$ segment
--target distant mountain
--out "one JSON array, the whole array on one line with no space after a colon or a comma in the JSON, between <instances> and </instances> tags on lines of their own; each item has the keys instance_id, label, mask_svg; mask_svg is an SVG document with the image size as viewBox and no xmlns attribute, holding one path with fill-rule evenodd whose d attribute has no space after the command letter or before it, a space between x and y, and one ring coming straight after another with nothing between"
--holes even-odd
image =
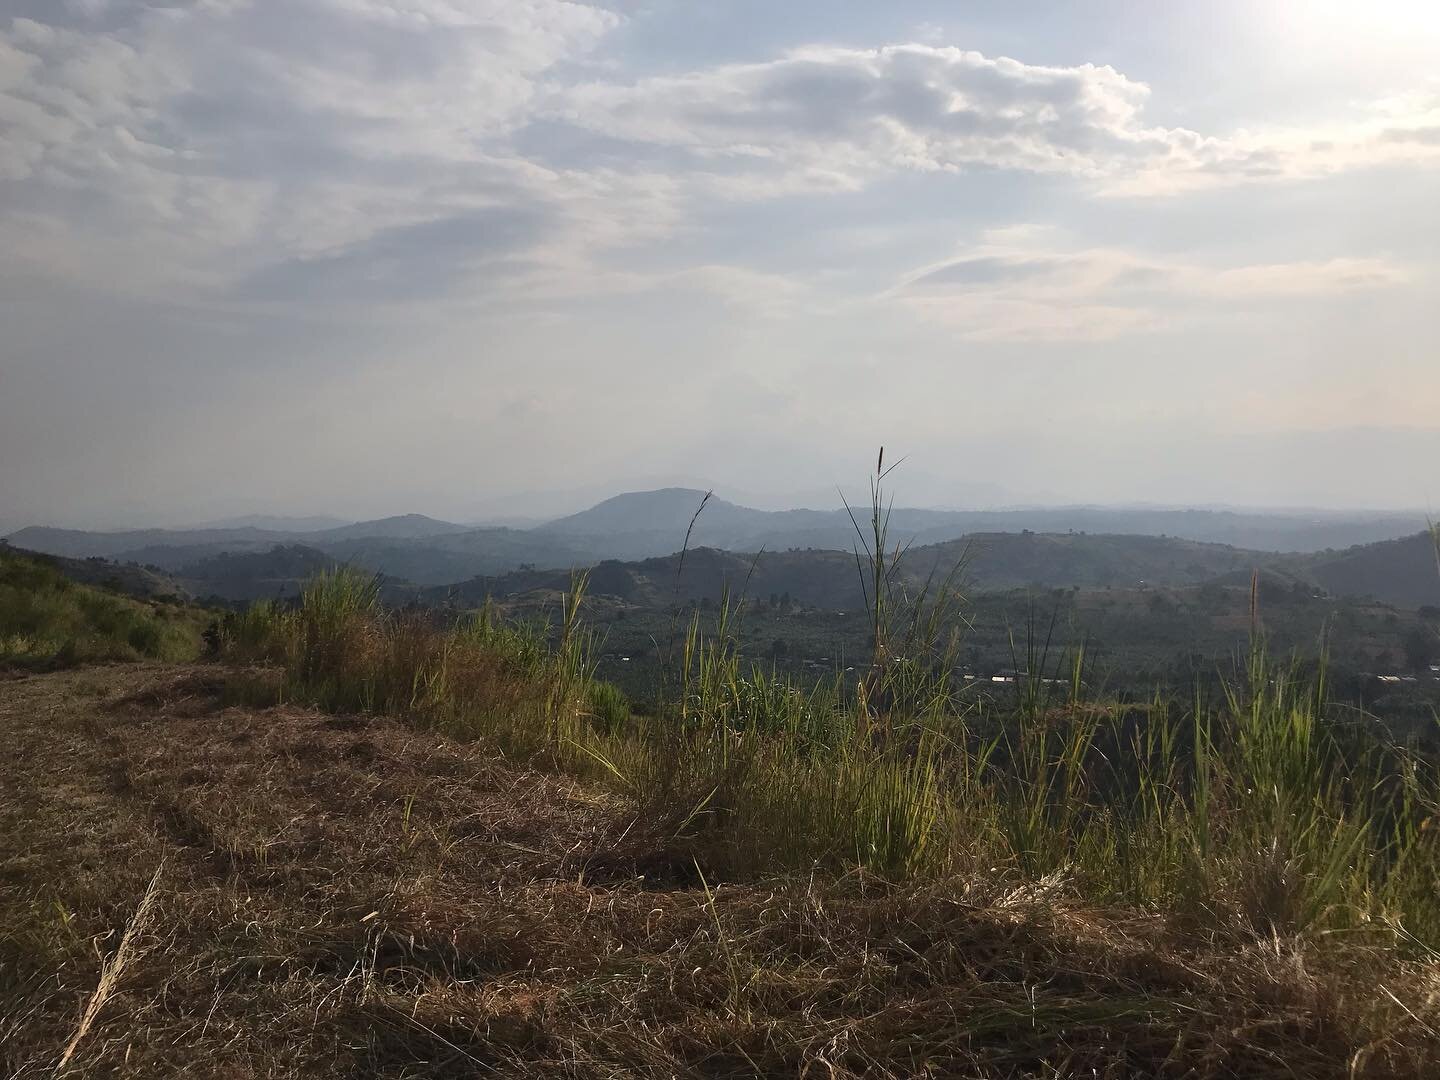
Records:
<instances>
[{"instance_id":1,"label":"distant mountain","mask_svg":"<svg viewBox=\"0 0 1440 1080\"><path fill-rule=\"evenodd\" d=\"M705 493L695 488L666 488L614 496L584 511L531 528L472 527L412 514L306 532L243 526L184 530L156 529L104 532L43 528L24 528L10 538L19 547L73 558L100 557L177 571L217 554L264 554L276 546L300 544L329 556L428 586L501 574L524 567L566 570L607 560L635 561L665 556L680 550L693 520L690 545L731 552L850 551L857 542L855 527L845 509L764 511L712 497L696 519ZM890 515L891 542L927 546L967 536L1082 535L1168 537L1199 544L1221 544L1244 550L1334 559L1353 546L1415 534L1425 523L1414 516L1306 513L1266 514L1235 511L1081 507L952 512L898 507ZM1114 566L1088 580L1098 581L1120 573L1137 580L1146 576L1143 568ZM1031 544L1047 558L1069 559L1067 547ZM1022 580L1042 580L1044 571L1016 569Z\"/></svg>"},{"instance_id":2,"label":"distant mountain","mask_svg":"<svg viewBox=\"0 0 1440 1080\"><path fill-rule=\"evenodd\" d=\"M230 545L237 547L271 544L293 538L291 534L274 532L251 527L183 530L153 529L100 532L42 527L28 527L6 537L12 545L44 553L69 557L127 558L129 553L152 548L203 545Z\"/></svg>"},{"instance_id":3,"label":"distant mountain","mask_svg":"<svg viewBox=\"0 0 1440 1080\"><path fill-rule=\"evenodd\" d=\"M24 528L6 538L15 546L39 552L74 558L96 557L149 564L175 569L220 552L245 553L266 552L278 544L302 542L315 548L362 539L425 541L472 531L468 527L413 514L332 527L318 532L268 530L248 525L224 528L126 530L105 532L39 527Z\"/></svg>"},{"instance_id":4,"label":"distant mountain","mask_svg":"<svg viewBox=\"0 0 1440 1080\"><path fill-rule=\"evenodd\" d=\"M683 541L684 534L704 502L703 520L709 528L763 527L773 512L749 509L712 496L707 502L703 490L684 488L667 488L656 490L621 494L605 500L586 510L542 525L535 531L580 536L633 535L648 533L662 533Z\"/></svg>"},{"instance_id":5,"label":"distant mountain","mask_svg":"<svg viewBox=\"0 0 1440 1080\"><path fill-rule=\"evenodd\" d=\"M335 517L326 515L306 516L294 516L257 514L241 516L200 523L190 527L196 529L220 529L253 528L274 532L291 533L309 533L338 528L351 524L353 519Z\"/></svg>"},{"instance_id":6,"label":"distant mountain","mask_svg":"<svg viewBox=\"0 0 1440 1080\"><path fill-rule=\"evenodd\" d=\"M1065 532L1164 536L1270 552L1313 552L1402 536L1424 526L1423 520L1413 515L1267 514L1225 510L1077 507L952 511L896 507L889 520L893 539L927 545L978 533ZM543 525L533 532L581 537L601 557L636 559L677 551L706 493L695 489L670 488L615 496L587 510ZM855 527L846 509L760 511L712 497L693 524L692 545L739 551L809 548L850 550L856 542ZM857 515L863 523L869 507L858 507Z\"/></svg>"},{"instance_id":7,"label":"distant mountain","mask_svg":"<svg viewBox=\"0 0 1440 1080\"><path fill-rule=\"evenodd\" d=\"M470 531L472 527L438 520L419 514L405 514L382 519L360 522L306 534L307 541L313 544L324 544L359 538L411 539L420 540Z\"/></svg>"}]
</instances>

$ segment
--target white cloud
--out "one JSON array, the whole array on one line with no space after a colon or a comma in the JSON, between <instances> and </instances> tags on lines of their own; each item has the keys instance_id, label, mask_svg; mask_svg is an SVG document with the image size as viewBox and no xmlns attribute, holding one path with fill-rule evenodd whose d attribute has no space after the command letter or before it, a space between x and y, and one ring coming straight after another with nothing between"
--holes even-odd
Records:
<instances>
[{"instance_id":1,"label":"white cloud","mask_svg":"<svg viewBox=\"0 0 1440 1080\"><path fill-rule=\"evenodd\" d=\"M1215 137L1146 122L1149 88L1106 65L1043 66L923 43L871 49L803 48L768 62L724 65L671 76L566 85L567 63L588 57L620 21L610 10L564 0L294 0L284 5L212 0L176 5L88 1L58 7L51 22L17 18L0 27L0 240L15 267L117 291L268 303L357 300L361 314L387 302L485 302L501 288L552 298L652 286L709 287L722 299L768 313L791 303L777 276L695 249L686 268L621 272L605 256L686 233L700 207L793 194L856 190L896 170L1011 169L1079 177L1105 191L1152 192L1259 177L1309 175L1383 160L1440 161L1440 104L1421 93L1380 102L1353 124L1322 132L1244 133ZM1127 333L1147 323L1133 304L1021 313L1034 333ZM1107 257L1023 262L1031 295L1052 280L1148 270ZM1294 290L1298 280L1343 277L1343 266L1307 270L1254 268L1189 289ZM557 122L623 143L598 162L553 130ZM1016 295L986 294L983 323L1013 320Z\"/></svg>"},{"instance_id":2,"label":"white cloud","mask_svg":"<svg viewBox=\"0 0 1440 1080\"><path fill-rule=\"evenodd\" d=\"M1412 273L1405 267L1378 258L1334 258L1328 260L1242 266L1213 272L1199 267L1174 267L1179 286L1196 294L1226 299L1280 297L1321 296L1405 285L1412 280Z\"/></svg>"},{"instance_id":3,"label":"white cloud","mask_svg":"<svg viewBox=\"0 0 1440 1080\"><path fill-rule=\"evenodd\" d=\"M359 254L400 230L463 228L479 213L530 215L581 241L594 243L605 230L563 226L614 182L531 165L510 151L506 137L528 114L530 101L548 69L591 48L617 21L608 11L562 0L296 0L283 6L211 0L182 7L91 5L71 24L14 19L0 29L0 184L7 185L0 241L40 273L87 277L102 287L160 292L245 281L264 268ZM654 201L642 178L626 183Z\"/></svg>"},{"instance_id":4,"label":"white cloud","mask_svg":"<svg viewBox=\"0 0 1440 1080\"><path fill-rule=\"evenodd\" d=\"M1067 174L1099 182L1108 190L1150 194L1255 179L1313 175L1393 160L1440 160L1440 148L1427 145L1426 134L1440 117L1440 103L1413 99L1327 131L1281 129L1219 136L1149 124L1143 116L1151 89L1106 65L1041 66L949 47L904 43L875 49L803 48L768 62L726 65L681 75L647 78L628 85L597 83L567 89L548 102L549 115L612 137L689 152L692 167L727 173L743 167L783 184L808 177L816 187L855 185L893 170L950 171L980 167Z\"/></svg>"},{"instance_id":5,"label":"white cloud","mask_svg":"<svg viewBox=\"0 0 1440 1080\"><path fill-rule=\"evenodd\" d=\"M1198 316L1232 311L1253 302L1268 304L1288 298L1316 298L1404 286L1414 279L1409 268L1381 258L1340 257L1327 260L1220 266L1151 257L1116 248L1066 248L1052 230L1024 227L992 231L960 256L918 269L883 296L953 328L964 340L991 341L1105 341L1143 332L1173 329Z\"/></svg>"}]
</instances>

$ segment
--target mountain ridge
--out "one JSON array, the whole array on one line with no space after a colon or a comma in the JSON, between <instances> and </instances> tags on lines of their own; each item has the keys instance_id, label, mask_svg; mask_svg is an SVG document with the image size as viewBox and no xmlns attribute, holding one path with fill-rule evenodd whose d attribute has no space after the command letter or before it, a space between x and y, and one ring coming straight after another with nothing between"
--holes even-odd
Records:
<instances>
[{"instance_id":1,"label":"mountain ridge","mask_svg":"<svg viewBox=\"0 0 1440 1080\"><path fill-rule=\"evenodd\" d=\"M240 527L184 530L148 529L102 532L30 526L9 536L16 547L72 558L97 557L157 566L171 574L223 553L263 555L277 546L304 545L340 562L352 562L426 587L532 567L558 570L610 560L631 561L667 556L685 544L735 552L815 550L852 551L857 541L855 524L846 510L761 510L712 497L697 489L675 487L618 494L582 511L529 528L465 525L417 514L404 514L311 532ZM1171 537L1188 542L1221 544L1271 557L1340 556L1355 546L1416 536L1426 523L1403 516L1359 517L1244 513L1232 510L1171 510L1076 507L975 511L950 511L897 507L889 515L892 540L921 547L978 535L1113 535ZM1393 583L1356 567L1335 570L1329 587L1344 588L1352 576L1365 588L1384 587L1389 598L1406 595L1413 567Z\"/></svg>"}]
</instances>

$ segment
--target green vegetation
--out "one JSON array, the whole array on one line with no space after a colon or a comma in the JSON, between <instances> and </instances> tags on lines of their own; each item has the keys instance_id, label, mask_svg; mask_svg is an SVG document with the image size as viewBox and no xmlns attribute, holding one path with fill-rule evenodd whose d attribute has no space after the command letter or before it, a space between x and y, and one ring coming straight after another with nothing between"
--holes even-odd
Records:
<instances>
[{"instance_id":1,"label":"green vegetation","mask_svg":"<svg viewBox=\"0 0 1440 1080\"><path fill-rule=\"evenodd\" d=\"M654 709L636 714L594 679L593 641L579 623L585 576L564 592L559 627L504 624L490 607L447 626L432 613L386 611L374 580L348 568L315 578L294 610L265 605L235 618L225 631L231 656L279 662L285 697L332 709L390 713L458 737L488 739L505 753L607 784L634 804L653 835L682 848L719 875L861 867L888 880L984 881L994 889L1042 890L1079 901L1165 911L1210 933L1335 935L1405 950L1440 946L1440 837L1428 826L1440 807L1434 762L1331 703L1323 669L1273 663L1258 633L1246 667L1212 700L1121 703L1088 697L1083 652L1055 664L1044 641L1032 632L1010 700L977 698L956 676L959 644L952 577L913 588L898 570L905 552L889 540L882 471L877 476L868 528L861 528L871 655L854 679L799 683L743 659L729 598L704 630L698 611L664 660L667 677Z\"/></svg>"},{"instance_id":2,"label":"green vegetation","mask_svg":"<svg viewBox=\"0 0 1440 1080\"><path fill-rule=\"evenodd\" d=\"M17 553L0 547L0 663L41 668L68 666L79 662L151 659L178 661L194 659L200 653L203 628L209 616L175 602L143 602L74 582L46 558Z\"/></svg>"}]
</instances>

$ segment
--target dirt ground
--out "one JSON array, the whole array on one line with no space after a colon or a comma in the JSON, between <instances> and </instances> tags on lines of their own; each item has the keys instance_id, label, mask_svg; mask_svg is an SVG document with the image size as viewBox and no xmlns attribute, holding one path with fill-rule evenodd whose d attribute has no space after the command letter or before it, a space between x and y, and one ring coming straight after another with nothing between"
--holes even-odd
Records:
<instances>
[{"instance_id":1,"label":"dirt ground","mask_svg":"<svg viewBox=\"0 0 1440 1080\"><path fill-rule=\"evenodd\" d=\"M228 673L219 667L127 665L0 679L0 1076L420 1077L424 1076L725 1077L754 1076L1349 1076L1428 1075L1440 1043L1412 1030L1382 1034L1367 1011L1380 1006L1306 967L1304 954L1258 942L1215 957L1175 947L1155 918L1072 911L1039 895L988 897L956 885L900 892L856 875L838 881L710 882L676 846L646 834L622 802L381 717L331 716L303 708L226 705Z\"/></svg>"}]
</instances>

